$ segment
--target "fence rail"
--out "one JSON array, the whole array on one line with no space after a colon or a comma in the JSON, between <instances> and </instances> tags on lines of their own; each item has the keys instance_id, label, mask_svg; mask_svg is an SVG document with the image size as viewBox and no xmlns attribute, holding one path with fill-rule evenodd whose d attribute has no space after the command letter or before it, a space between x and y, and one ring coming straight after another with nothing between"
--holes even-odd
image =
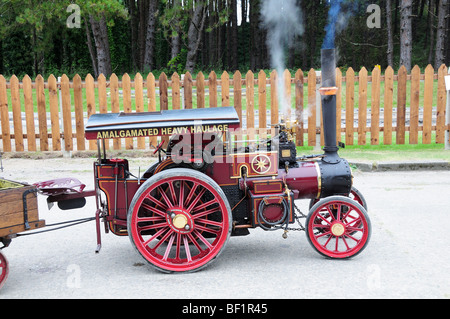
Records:
<instances>
[{"instance_id":1,"label":"fence rail","mask_svg":"<svg viewBox=\"0 0 450 319\"><path fill-rule=\"evenodd\" d=\"M90 74L83 80L76 74L71 81L65 74L58 79L51 74L46 81L40 74L33 80L27 75L20 81L14 74L8 81L0 74L0 107L1 147L4 152L77 150L96 149L95 143L84 139L84 127L89 116L95 113L120 112L140 112L172 109L234 106L240 116L244 134L266 134L268 126L287 116L297 120L297 145L316 146L323 143L323 131L320 114L320 99L317 92L320 82L320 73L311 68L307 73L300 70L292 74L287 70L281 75L286 91L286 98L290 107L283 111L277 96L278 74L274 71L268 75L262 71L256 74L250 71L243 75L238 71L231 76L225 71L219 78L214 71L206 77L201 71L194 80L190 73L179 76L176 72L169 78L163 72L157 80L151 72L144 78L138 72L132 80L127 73L120 78L113 73L108 80L102 74L95 80ZM369 73L364 67L357 73L350 67L344 76L339 68L336 73L336 82L339 89L337 97L337 138L348 145L383 144L419 144L444 143L445 131L450 128L445 125L446 97L444 78L448 68L443 64L436 72L430 64L422 74L419 66L414 66L409 75L402 65L396 74L390 66L383 73L376 67ZM112 141L106 147L116 149L146 149L156 145L156 137Z\"/></svg>"}]
</instances>

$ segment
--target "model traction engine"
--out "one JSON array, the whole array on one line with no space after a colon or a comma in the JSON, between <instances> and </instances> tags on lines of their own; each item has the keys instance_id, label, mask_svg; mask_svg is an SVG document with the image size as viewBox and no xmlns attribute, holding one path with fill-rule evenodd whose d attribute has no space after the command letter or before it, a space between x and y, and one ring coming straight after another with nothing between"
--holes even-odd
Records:
<instances>
[{"instance_id":1,"label":"model traction engine","mask_svg":"<svg viewBox=\"0 0 450 319\"><path fill-rule=\"evenodd\" d=\"M147 113L96 114L90 117L86 127L86 139L98 139L99 158L94 164L98 220L105 221L105 230L120 236L129 236L132 244L147 261L158 269L165 272L195 271L207 265L219 256L230 236L249 235L249 230L258 227L268 231L282 230L284 238L289 230L305 230L309 242L322 255L333 258L347 258L357 255L365 248L370 237L371 229L364 198L352 185L352 173L347 161L339 157L336 142L336 96L334 50L322 50L322 100L325 148L324 154L297 157L292 124L288 122L278 124L278 134L269 140L239 148L234 146L229 132L240 127L239 117L233 107L163 111ZM131 175L127 159L107 159L105 152L101 154L100 142L110 138L142 137L140 136L173 136L168 144L160 143L155 151L159 153L159 159L139 177ZM295 200L310 199L310 212L306 216L296 207ZM306 217L304 225L299 221ZM297 222L299 227L291 228Z\"/></svg>"}]
</instances>

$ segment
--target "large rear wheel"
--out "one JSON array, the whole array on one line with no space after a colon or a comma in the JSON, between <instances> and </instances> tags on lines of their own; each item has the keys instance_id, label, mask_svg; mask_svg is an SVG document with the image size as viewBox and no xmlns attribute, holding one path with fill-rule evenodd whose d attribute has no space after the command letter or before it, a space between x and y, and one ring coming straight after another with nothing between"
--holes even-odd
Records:
<instances>
[{"instance_id":1,"label":"large rear wheel","mask_svg":"<svg viewBox=\"0 0 450 319\"><path fill-rule=\"evenodd\" d=\"M176 168L163 171L151 177L139 188L133 199L128 212L128 232L131 241L140 254L151 264L159 270L166 272L175 272L196 271L211 263L221 252L229 238L232 228L232 219L230 206L223 191L211 178L204 174L190 169Z\"/></svg>"}]
</instances>

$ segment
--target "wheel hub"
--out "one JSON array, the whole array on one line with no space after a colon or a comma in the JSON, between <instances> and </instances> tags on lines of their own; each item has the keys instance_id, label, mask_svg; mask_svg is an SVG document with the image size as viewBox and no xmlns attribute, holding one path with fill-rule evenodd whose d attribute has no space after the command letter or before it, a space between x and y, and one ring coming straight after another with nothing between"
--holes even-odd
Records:
<instances>
[{"instance_id":1,"label":"wheel hub","mask_svg":"<svg viewBox=\"0 0 450 319\"><path fill-rule=\"evenodd\" d=\"M179 208L174 208L169 211L168 210L167 220L171 228L175 231L182 234L186 234L192 231L194 224L192 216L184 210Z\"/></svg>"},{"instance_id":2,"label":"wheel hub","mask_svg":"<svg viewBox=\"0 0 450 319\"><path fill-rule=\"evenodd\" d=\"M333 224L331 228L331 231L334 236L338 237L342 236L345 232L345 226L342 224L338 222L334 224Z\"/></svg>"},{"instance_id":3,"label":"wheel hub","mask_svg":"<svg viewBox=\"0 0 450 319\"><path fill-rule=\"evenodd\" d=\"M187 224L188 224L188 220L186 216L182 214L178 214L173 218L172 222L175 227L179 229L184 229Z\"/></svg>"}]
</instances>

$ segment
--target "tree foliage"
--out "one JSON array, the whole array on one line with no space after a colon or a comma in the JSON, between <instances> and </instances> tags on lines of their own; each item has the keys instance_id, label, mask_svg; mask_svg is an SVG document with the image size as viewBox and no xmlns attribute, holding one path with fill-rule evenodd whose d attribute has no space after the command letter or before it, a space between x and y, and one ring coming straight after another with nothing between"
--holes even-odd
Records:
<instances>
[{"instance_id":1,"label":"tree foliage","mask_svg":"<svg viewBox=\"0 0 450 319\"><path fill-rule=\"evenodd\" d=\"M0 0L0 73L7 75L66 74L100 74L163 71L170 73L201 70L206 72L212 69L234 71L238 69L245 71L249 70L272 69L267 25L262 22L261 11L263 0L24 0ZM435 67L450 60L450 48L448 37L450 7L447 0L327 0L307 1L294 0L300 9L303 33L296 36L285 50L285 64L287 68L297 69L320 68L320 50L326 34L325 28L329 20L328 15L332 4L338 2L340 6L334 42L338 52L338 63L340 67L371 68L375 65L399 67L401 54L406 46L401 38L404 27L402 16L407 16L412 26L409 61L403 62L424 67L430 62ZM71 3L80 7L80 27L69 28L66 23L71 13L66 10ZM379 26L369 27L368 20L372 12L366 10L371 3L380 7L381 21ZM408 6L408 14L401 15L406 2Z\"/></svg>"}]
</instances>

